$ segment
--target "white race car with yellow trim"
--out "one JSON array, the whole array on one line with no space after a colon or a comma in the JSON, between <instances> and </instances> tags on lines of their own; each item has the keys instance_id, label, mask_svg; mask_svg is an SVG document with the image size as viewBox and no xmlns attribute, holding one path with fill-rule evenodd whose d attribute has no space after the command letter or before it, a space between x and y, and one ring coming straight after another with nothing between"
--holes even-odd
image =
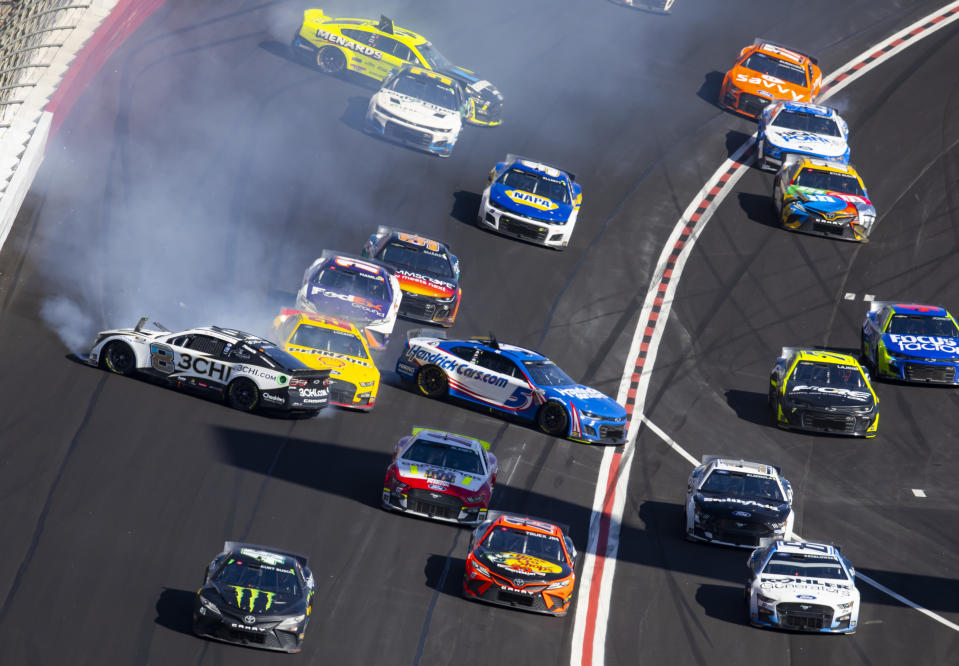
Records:
<instances>
[{"instance_id":1,"label":"white race car with yellow trim","mask_svg":"<svg viewBox=\"0 0 959 666\"><path fill-rule=\"evenodd\" d=\"M490 173L487 186L483 193L477 219L478 226L506 235L560 250L568 245L576 223L582 200L581 185L575 182L575 176L568 172L530 159L508 154L505 161L497 163Z\"/></svg>"},{"instance_id":2,"label":"white race car with yellow trim","mask_svg":"<svg viewBox=\"0 0 959 666\"><path fill-rule=\"evenodd\" d=\"M380 381L380 373L374 364L364 337L357 327L348 321L341 319L298 310L284 309L274 322L277 339L284 350L310 368L330 371L330 405L369 411L375 404Z\"/></svg>"}]
</instances>

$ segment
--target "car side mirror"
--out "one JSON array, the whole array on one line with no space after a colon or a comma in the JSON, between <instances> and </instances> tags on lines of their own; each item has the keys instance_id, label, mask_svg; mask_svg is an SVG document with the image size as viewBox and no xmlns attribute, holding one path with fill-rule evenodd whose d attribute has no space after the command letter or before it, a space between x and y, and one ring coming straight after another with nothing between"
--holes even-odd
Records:
<instances>
[{"instance_id":1,"label":"car side mirror","mask_svg":"<svg viewBox=\"0 0 959 666\"><path fill-rule=\"evenodd\" d=\"M458 278L460 274L459 262L458 258L454 255L450 255L451 262L453 271L454 272L454 276Z\"/></svg>"},{"instance_id":2,"label":"car side mirror","mask_svg":"<svg viewBox=\"0 0 959 666\"><path fill-rule=\"evenodd\" d=\"M567 550L572 561L574 568L575 566L578 554L571 538L564 536L564 540Z\"/></svg>"}]
</instances>

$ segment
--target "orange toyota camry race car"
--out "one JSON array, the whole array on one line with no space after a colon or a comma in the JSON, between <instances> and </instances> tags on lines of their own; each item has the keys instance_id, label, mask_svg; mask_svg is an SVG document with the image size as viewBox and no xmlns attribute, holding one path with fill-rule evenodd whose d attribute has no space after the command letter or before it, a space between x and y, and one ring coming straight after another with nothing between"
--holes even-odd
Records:
<instances>
[{"instance_id":1,"label":"orange toyota camry race car","mask_svg":"<svg viewBox=\"0 0 959 666\"><path fill-rule=\"evenodd\" d=\"M822 74L815 58L795 50L758 39L752 45L743 49L731 70L725 75L719 97L719 106L751 118L756 118L767 104L777 100L813 102L819 93L822 80Z\"/></svg>"},{"instance_id":2,"label":"orange toyota camry race car","mask_svg":"<svg viewBox=\"0 0 959 666\"><path fill-rule=\"evenodd\" d=\"M464 597L536 612L561 616L566 615L574 592L576 551L567 529L557 524L525 516L491 513L489 518L473 531L465 568L463 591Z\"/></svg>"}]
</instances>

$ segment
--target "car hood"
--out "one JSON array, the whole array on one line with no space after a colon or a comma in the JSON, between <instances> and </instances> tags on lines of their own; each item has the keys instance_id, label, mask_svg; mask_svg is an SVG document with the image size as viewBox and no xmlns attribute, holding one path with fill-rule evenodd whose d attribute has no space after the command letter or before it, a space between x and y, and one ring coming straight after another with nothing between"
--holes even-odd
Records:
<instances>
[{"instance_id":1,"label":"car hood","mask_svg":"<svg viewBox=\"0 0 959 666\"><path fill-rule=\"evenodd\" d=\"M372 362L340 354L333 355L328 352L287 345L283 348L310 368L331 371L331 377L338 377L341 373L359 381L368 381L377 377L379 373Z\"/></svg>"},{"instance_id":2,"label":"car hood","mask_svg":"<svg viewBox=\"0 0 959 666\"><path fill-rule=\"evenodd\" d=\"M827 136L799 130L780 128L771 125L765 129L766 142L786 151L790 150L819 155L830 158L842 157L847 149L846 141L840 137Z\"/></svg>"},{"instance_id":3,"label":"car hood","mask_svg":"<svg viewBox=\"0 0 959 666\"><path fill-rule=\"evenodd\" d=\"M760 96L769 100L778 99L793 101L810 101L810 90L805 87L791 83L779 78L740 66L733 69L729 74L732 83L740 90Z\"/></svg>"},{"instance_id":4,"label":"car hood","mask_svg":"<svg viewBox=\"0 0 959 666\"><path fill-rule=\"evenodd\" d=\"M548 388L548 393L560 396L566 399L581 411L587 411L607 419L616 420L626 418L626 411L624 407L614 400L596 389L582 385L566 386Z\"/></svg>"},{"instance_id":5,"label":"car hood","mask_svg":"<svg viewBox=\"0 0 959 666\"><path fill-rule=\"evenodd\" d=\"M480 474L468 474L458 470L412 462L400 457L395 464L395 469L404 480L417 479L425 482L428 488L440 492L448 492L452 489L475 492L481 489L486 482L487 476Z\"/></svg>"},{"instance_id":6,"label":"car hood","mask_svg":"<svg viewBox=\"0 0 959 666\"><path fill-rule=\"evenodd\" d=\"M491 550L480 546L475 552L477 559L495 573L512 581L515 587L531 583L545 583L565 578L573 572L567 565L523 554L512 552ZM522 583L515 583L520 579Z\"/></svg>"},{"instance_id":7,"label":"car hood","mask_svg":"<svg viewBox=\"0 0 959 666\"><path fill-rule=\"evenodd\" d=\"M476 74L471 71L457 66L438 70L438 72L448 74L462 83L466 88L467 92L470 96L474 96L486 101L497 101L502 102L503 96L499 90L490 82L479 78Z\"/></svg>"},{"instance_id":8,"label":"car hood","mask_svg":"<svg viewBox=\"0 0 959 666\"><path fill-rule=\"evenodd\" d=\"M302 604L302 599L294 596L260 590L255 588L217 583L209 583L221 598L231 612L238 614L250 614L258 616L265 615L269 616L284 615L296 612Z\"/></svg>"},{"instance_id":9,"label":"car hood","mask_svg":"<svg viewBox=\"0 0 959 666\"><path fill-rule=\"evenodd\" d=\"M803 385L797 385L789 387L788 398L795 403L816 407L857 407L861 408L870 406L874 403L873 395L867 390L851 390L825 386Z\"/></svg>"},{"instance_id":10,"label":"car hood","mask_svg":"<svg viewBox=\"0 0 959 666\"><path fill-rule=\"evenodd\" d=\"M853 584L849 581L783 576L762 574L759 579L758 586L763 595L770 597L778 601L805 601L823 603L832 603L848 601L853 597L858 596L858 592Z\"/></svg>"},{"instance_id":11,"label":"car hood","mask_svg":"<svg viewBox=\"0 0 959 666\"><path fill-rule=\"evenodd\" d=\"M882 341L887 350L891 352L925 359L944 360L953 360L959 357L959 339L951 337L889 334L882 334Z\"/></svg>"},{"instance_id":12,"label":"car hood","mask_svg":"<svg viewBox=\"0 0 959 666\"><path fill-rule=\"evenodd\" d=\"M395 275L403 291L413 294L445 299L453 296L456 292L457 284L454 280L441 278L403 268L396 268Z\"/></svg>"},{"instance_id":13,"label":"car hood","mask_svg":"<svg viewBox=\"0 0 959 666\"><path fill-rule=\"evenodd\" d=\"M388 316L390 310L391 302L372 299L336 291L311 283L307 288L306 298L315 308L318 313L341 317L355 323L366 324L380 321Z\"/></svg>"},{"instance_id":14,"label":"car hood","mask_svg":"<svg viewBox=\"0 0 959 666\"><path fill-rule=\"evenodd\" d=\"M521 190L510 188L501 183L493 183L490 192L490 200L496 206L536 219L552 222L564 222L568 220L573 209L572 205L560 202Z\"/></svg>"},{"instance_id":15,"label":"car hood","mask_svg":"<svg viewBox=\"0 0 959 666\"><path fill-rule=\"evenodd\" d=\"M706 493L695 493L693 497L695 503L713 517L767 523L780 523L785 521L790 511L789 503L782 502L767 502L760 499L751 499L718 496Z\"/></svg>"},{"instance_id":16,"label":"car hood","mask_svg":"<svg viewBox=\"0 0 959 666\"><path fill-rule=\"evenodd\" d=\"M405 121L435 129L450 131L460 128L462 121L459 112L435 105L420 99L388 90L381 90L374 97L374 103L380 108Z\"/></svg>"},{"instance_id":17,"label":"car hood","mask_svg":"<svg viewBox=\"0 0 959 666\"><path fill-rule=\"evenodd\" d=\"M876 213L869 198L855 195L794 185L789 187L789 193L796 197L802 202L804 207L814 210L834 213L850 206L860 211Z\"/></svg>"}]
</instances>

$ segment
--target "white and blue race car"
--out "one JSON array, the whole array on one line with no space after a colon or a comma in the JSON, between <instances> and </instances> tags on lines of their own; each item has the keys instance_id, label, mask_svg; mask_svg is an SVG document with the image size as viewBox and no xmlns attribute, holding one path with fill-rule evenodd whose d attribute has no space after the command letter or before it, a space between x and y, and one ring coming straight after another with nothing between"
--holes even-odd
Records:
<instances>
[{"instance_id":1,"label":"white and blue race car","mask_svg":"<svg viewBox=\"0 0 959 666\"><path fill-rule=\"evenodd\" d=\"M848 164L850 155L848 143L848 126L835 109L806 102L781 101L766 106L758 117L757 150L757 164L761 169L776 170L781 166L788 155L801 155Z\"/></svg>"},{"instance_id":2,"label":"white and blue race car","mask_svg":"<svg viewBox=\"0 0 959 666\"><path fill-rule=\"evenodd\" d=\"M446 340L439 331L414 330L409 332L406 346L396 365L396 372L402 379L413 382L418 392L432 398L456 397L510 415L535 422L542 431L554 437L563 437L582 442L620 445L626 442L627 414L624 407L596 389L578 384L547 358L536 352L516 346L499 343L494 339Z\"/></svg>"},{"instance_id":3,"label":"white and blue race car","mask_svg":"<svg viewBox=\"0 0 959 666\"><path fill-rule=\"evenodd\" d=\"M501 234L560 250L568 245L574 229L582 200L581 186L575 182L575 176L567 171L514 155L507 155L506 160L498 163L490 172L487 186L483 193L477 219L478 226L496 231Z\"/></svg>"}]
</instances>

